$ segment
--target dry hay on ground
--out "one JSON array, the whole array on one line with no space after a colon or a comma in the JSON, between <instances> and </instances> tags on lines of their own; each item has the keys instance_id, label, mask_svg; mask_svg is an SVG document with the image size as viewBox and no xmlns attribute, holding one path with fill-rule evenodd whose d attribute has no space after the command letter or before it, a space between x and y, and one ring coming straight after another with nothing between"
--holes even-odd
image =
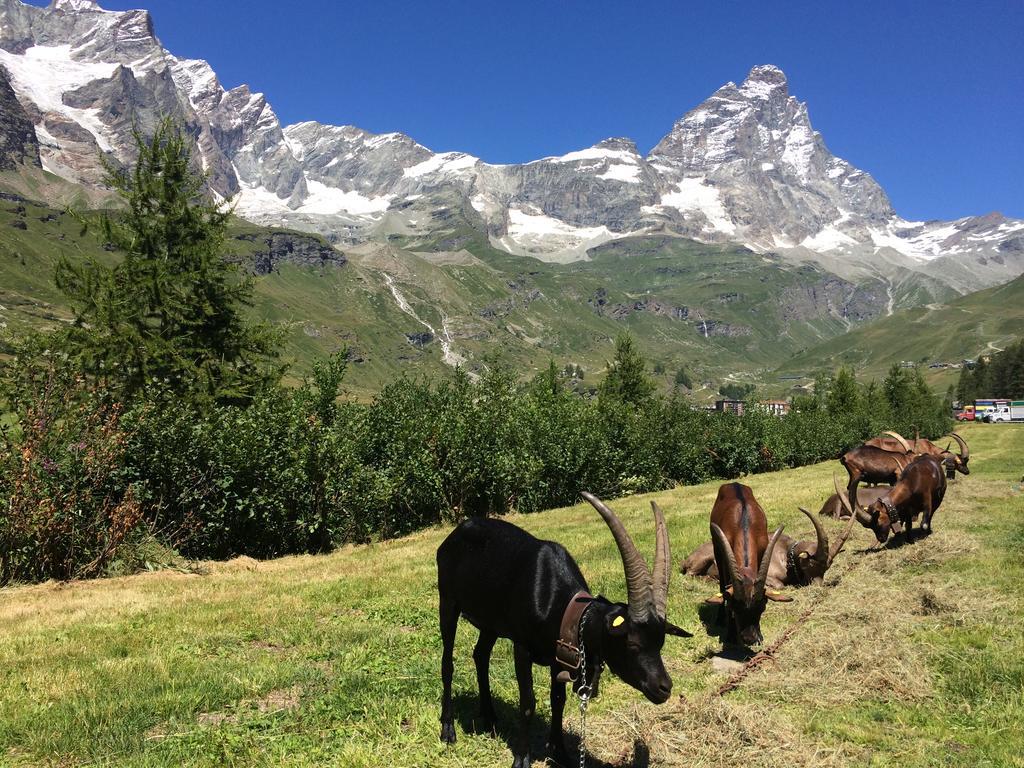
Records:
<instances>
[{"instance_id":1,"label":"dry hay on ground","mask_svg":"<svg viewBox=\"0 0 1024 768\"><path fill-rule=\"evenodd\" d=\"M588 753L611 766L684 766L689 767L747 764L770 768L847 766L861 755L843 747L827 748L817 743L764 703L740 702L713 696L700 696L691 700L679 698L658 708L635 706L628 710L592 718L588 726Z\"/></svg>"}]
</instances>

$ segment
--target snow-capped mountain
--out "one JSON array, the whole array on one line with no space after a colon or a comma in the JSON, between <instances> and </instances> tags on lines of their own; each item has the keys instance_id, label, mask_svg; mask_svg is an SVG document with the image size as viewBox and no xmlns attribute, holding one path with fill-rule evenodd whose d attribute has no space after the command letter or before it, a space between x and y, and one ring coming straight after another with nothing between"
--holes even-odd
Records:
<instances>
[{"instance_id":1,"label":"snow-capped mountain","mask_svg":"<svg viewBox=\"0 0 1024 768\"><path fill-rule=\"evenodd\" d=\"M606 241L658 232L710 242L735 242L795 259L817 261L839 274L888 273L893 269L924 272L962 291L1007 280L1024 271L1024 222L993 214L950 222L908 222L897 216L883 190L869 174L832 155L810 122L806 105L790 95L784 73L774 66L755 66L742 84L727 83L679 120L646 157L629 138L612 138L582 150L521 165L493 165L461 152L434 153L401 133L375 135L354 127L305 122L283 128L266 98L243 85L226 91L206 61L179 59L160 46L147 11L109 12L90 0L54 0L45 10L13 0L0 0L0 63L35 135L42 167L74 181L90 184L101 178L100 153L125 163L132 160L131 128L149 129L165 114L188 126L215 193L235 200L239 214L254 221L318 231L344 243L397 235L426 238L457 211L505 251L559 261L586 258L587 250Z\"/></svg>"}]
</instances>

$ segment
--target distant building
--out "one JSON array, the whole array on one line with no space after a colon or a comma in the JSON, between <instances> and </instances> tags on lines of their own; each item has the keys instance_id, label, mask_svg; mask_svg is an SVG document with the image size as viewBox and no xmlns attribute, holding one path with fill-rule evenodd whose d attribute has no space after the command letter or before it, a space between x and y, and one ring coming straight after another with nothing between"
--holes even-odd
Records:
<instances>
[{"instance_id":1,"label":"distant building","mask_svg":"<svg viewBox=\"0 0 1024 768\"><path fill-rule=\"evenodd\" d=\"M731 412L741 416L744 413L745 405L744 401L740 400L726 399L716 401L715 406L715 411L720 412Z\"/></svg>"},{"instance_id":2,"label":"distant building","mask_svg":"<svg viewBox=\"0 0 1024 768\"><path fill-rule=\"evenodd\" d=\"M791 402L780 400L768 400L757 403L757 408L776 416L783 416L789 413L791 409Z\"/></svg>"}]
</instances>

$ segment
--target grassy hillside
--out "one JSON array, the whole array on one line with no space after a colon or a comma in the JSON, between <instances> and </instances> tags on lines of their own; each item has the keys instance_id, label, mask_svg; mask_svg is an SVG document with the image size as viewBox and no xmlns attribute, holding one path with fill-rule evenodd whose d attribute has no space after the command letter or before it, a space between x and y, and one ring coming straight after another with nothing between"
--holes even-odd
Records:
<instances>
[{"instance_id":1,"label":"grassy hillside","mask_svg":"<svg viewBox=\"0 0 1024 768\"><path fill-rule=\"evenodd\" d=\"M845 302L858 313L886 301L884 284L873 280L854 288L817 267L791 264L733 246L713 246L667 237L636 238L596 248L591 261L558 266L494 249L485 236L456 214L450 220L432 225L430 238L391 235L386 242L340 247L348 261L342 266L308 266L276 259L274 272L258 277L256 313L286 330L286 358L294 363L293 376L301 376L313 358L349 345L354 355L346 384L358 393L371 394L400 372L435 373L446 369L439 338L447 326L455 352L473 369L500 355L526 375L554 361L581 365L589 386L602 373L615 337L626 328L634 332L647 358L664 368L663 383L668 386L677 369L686 366L697 382L710 382L712 392L725 377L757 378L781 364L792 353L843 333L848 327L835 308ZM23 172L0 177L0 254L0 326L13 330L51 326L71 316L51 282L58 257L116 259L65 210L64 203L83 210L104 202L48 174ZM273 230L236 220L230 245L235 256L250 264ZM414 316L400 307L387 281L400 292ZM294 237L327 246L321 238L295 232ZM62 201L51 205L32 202L36 197ZM434 338L421 336L431 326Z\"/></svg>"},{"instance_id":2,"label":"grassy hillside","mask_svg":"<svg viewBox=\"0 0 1024 768\"><path fill-rule=\"evenodd\" d=\"M906 360L927 365L933 362L959 362L998 349L1024 335L1024 275L1003 285L969 294L945 304L935 304L899 311L890 316L855 329L843 335L810 347L797 354L780 368L779 374L807 373L811 377L816 370L832 371L841 365L852 366L865 373L880 376L892 363ZM946 373L946 379L952 379L956 374Z\"/></svg>"},{"instance_id":3,"label":"grassy hillside","mask_svg":"<svg viewBox=\"0 0 1024 768\"><path fill-rule=\"evenodd\" d=\"M471 733L477 703L471 654L476 632L463 621L458 632L455 684L458 743L449 749L438 742L439 656L434 551L448 530L432 529L404 539L315 556L206 565L202 574L165 572L94 582L0 590L0 762L11 765L206 766L503 766L511 760L504 738L514 731L516 692L508 642L499 642L491 672L502 737ZM953 485L935 518L935 534L911 546L867 550L872 535L860 528L822 587L799 590L794 603L769 605L763 624L767 644L791 633L772 660L756 668L731 693L716 695L726 678L713 670L711 657L719 645L700 625L699 608L712 586L674 573L669 598L669 617L697 634L692 640L667 639L664 655L676 685L670 702L657 708L608 674L588 717L589 766L680 766L754 763L765 766L1023 766L1024 742L1017 726L1024 715L1024 603L1020 598L1023 496L1020 482L1024 427L971 425L963 430L972 447L972 474ZM593 590L620 599L624 593L621 565L608 530L588 506L511 518L537 535L562 541L576 557ZM613 505L648 557L654 546L648 499L655 497L667 512L675 563L707 536L707 517L717 486L709 484L618 500ZM826 497L835 463L748 478L773 523L810 535L797 504L815 508ZM541 670L537 672L536 748L543 743L548 708ZM579 728L570 702L566 726Z\"/></svg>"}]
</instances>

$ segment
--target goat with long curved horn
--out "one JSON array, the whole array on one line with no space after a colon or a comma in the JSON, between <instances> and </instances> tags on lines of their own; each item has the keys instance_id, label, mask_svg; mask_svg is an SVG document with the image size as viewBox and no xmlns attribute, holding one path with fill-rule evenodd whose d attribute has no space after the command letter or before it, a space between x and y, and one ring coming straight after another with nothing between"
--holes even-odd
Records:
<instances>
[{"instance_id":1,"label":"goat with long curved horn","mask_svg":"<svg viewBox=\"0 0 1024 768\"><path fill-rule=\"evenodd\" d=\"M666 618L668 588L670 579L671 562L670 545L664 513L653 499L651 505L655 521L655 532L656 536L655 553L652 577L653 602L656 615L662 619Z\"/></svg>"},{"instance_id":2,"label":"goat with long curved horn","mask_svg":"<svg viewBox=\"0 0 1024 768\"><path fill-rule=\"evenodd\" d=\"M710 524L715 560L718 571L721 593L708 602L724 606L719 617L727 623L724 640L727 644L738 642L748 646L760 643L764 640L760 628L760 618L769 601L788 601L792 599L775 590L767 589L767 580L773 554L783 530L780 525L769 540L765 513L748 486L735 482L722 485L712 510Z\"/></svg>"},{"instance_id":3,"label":"goat with long curved horn","mask_svg":"<svg viewBox=\"0 0 1024 768\"><path fill-rule=\"evenodd\" d=\"M831 561L829 554L829 541L826 533L816 517L803 507L797 507L811 522L815 530L816 540L816 547L814 555L814 559L828 566Z\"/></svg>"},{"instance_id":4,"label":"goat with long curved horn","mask_svg":"<svg viewBox=\"0 0 1024 768\"><path fill-rule=\"evenodd\" d=\"M914 452L907 441L898 433L894 431L887 431L883 433L892 437L897 440L906 453L910 454ZM916 437L915 440L916 443Z\"/></svg>"},{"instance_id":5,"label":"goat with long curved horn","mask_svg":"<svg viewBox=\"0 0 1024 768\"><path fill-rule=\"evenodd\" d=\"M741 582L738 574L739 570L732 547L721 528L712 522L710 528L713 541L715 545L716 555L720 551L725 559L726 569L719 568L719 573L724 574L726 580L731 586L732 594L739 594L741 590Z\"/></svg>"},{"instance_id":6,"label":"goat with long curved horn","mask_svg":"<svg viewBox=\"0 0 1024 768\"><path fill-rule=\"evenodd\" d=\"M782 534L784 526L780 525L774 532L771 537L767 547L761 557L754 590L755 600L763 600L766 594L766 582L771 559L776 546L779 539Z\"/></svg>"},{"instance_id":7,"label":"goat with long curved horn","mask_svg":"<svg viewBox=\"0 0 1024 768\"><path fill-rule=\"evenodd\" d=\"M970 450L965 440L955 432L949 434L958 444L960 452L960 456L953 456L951 453L954 469L960 471L965 475L969 474L968 462L970 457Z\"/></svg>"},{"instance_id":8,"label":"goat with long curved horn","mask_svg":"<svg viewBox=\"0 0 1024 768\"><path fill-rule=\"evenodd\" d=\"M602 516L615 538L625 571L630 603L614 602L592 593L578 565L565 548L556 542L540 540L502 519L472 517L459 524L437 549L439 613L441 633L441 741L451 744L457 740L452 692L456 630L462 614L481 631L473 656L480 690L480 711L487 731L494 728L495 714L489 683L490 655L497 637L512 639L519 698L520 733L512 742L513 766L530 766L530 723L536 708L531 671L533 663L549 667L551 684L550 757L561 766L569 764L562 728L567 683L579 694L599 695L602 670L606 668L657 705L669 700L673 686L661 654L666 635L691 636L665 619L670 554L665 515L653 504L656 533L654 578L617 516L601 500L584 492L584 497Z\"/></svg>"},{"instance_id":9,"label":"goat with long curved horn","mask_svg":"<svg viewBox=\"0 0 1024 768\"><path fill-rule=\"evenodd\" d=\"M627 600L630 618L636 621L643 621L650 610L655 610L655 606L651 575L646 562L639 552L625 528L613 511L598 498L587 492L582 492L582 496L596 509L608 526L618 547L623 564L627 588Z\"/></svg>"},{"instance_id":10,"label":"goat with long curved horn","mask_svg":"<svg viewBox=\"0 0 1024 768\"><path fill-rule=\"evenodd\" d=\"M854 484L853 488L849 490L848 494L842 490L836 475L834 474L834 484L836 491L843 506L849 515L854 518L863 525L870 526L870 517L860 506L857 502L857 489L859 481Z\"/></svg>"}]
</instances>

